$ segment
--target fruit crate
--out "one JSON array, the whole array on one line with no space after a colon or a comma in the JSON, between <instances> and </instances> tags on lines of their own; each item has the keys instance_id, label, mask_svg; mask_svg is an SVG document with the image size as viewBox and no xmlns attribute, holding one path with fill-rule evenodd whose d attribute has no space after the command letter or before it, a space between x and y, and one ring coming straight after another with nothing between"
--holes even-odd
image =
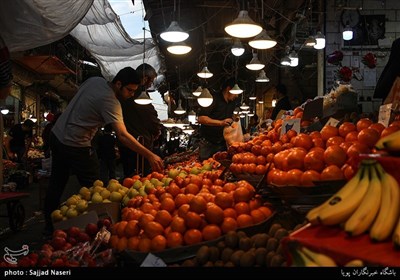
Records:
<instances>
[{"instance_id":1,"label":"fruit crate","mask_svg":"<svg viewBox=\"0 0 400 280\"><path fill-rule=\"evenodd\" d=\"M209 246L213 246L224 239L226 235L224 235L214 240L206 241L200 243L187 246L183 246L174 248L170 248L159 252L149 252L152 254L162 259L167 264L175 263L194 257L199 248L204 245ZM139 266L144 260L148 254L148 253L141 252L127 249L120 253L120 258L124 265L134 265ZM273 223L276 212L273 212L266 220L255 225L247 227L237 229L237 231L243 231L249 236L262 232L266 232Z\"/></svg>"}]
</instances>

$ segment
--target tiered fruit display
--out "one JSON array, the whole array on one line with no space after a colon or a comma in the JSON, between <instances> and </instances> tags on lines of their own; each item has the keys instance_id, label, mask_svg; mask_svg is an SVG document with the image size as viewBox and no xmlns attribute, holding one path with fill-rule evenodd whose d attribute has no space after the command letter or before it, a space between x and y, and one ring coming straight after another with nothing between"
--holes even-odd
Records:
<instances>
[{"instance_id":1,"label":"tiered fruit display","mask_svg":"<svg viewBox=\"0 0 400 280\"><path fill-rule=\"evenodd\" d=\"M196 244L203 241L214 240L231 230L251 226L266 220L273 213L269 207L262 206L260 198L255 195L254 187L244 180L233 183L227 183L220 179L210 179L211 173L204 173L200 175L190 174L180 181L176 181L179 175L166 188L156 187L155 192L144 197L138 196L130 200L127 207L122 210L122 221L113 226L110 245L120 251L127 249L135 250L143 252L158 251L179 246Z\"/></svg>"},{"instance_id":2,"label":"tiered fruit display","mask_svg":"<svg viewBox=\"0 0 400 280\"><path fill-rule=\"evenodd\" d=\"M327 125L322 128L320 132L314 131L308 134L304 133L297 133L291 129L280 137L283 120L278 120L273 123L273 127L269 132L264 132L247 142L243 143L234 143L228 148L228 153L232 158L231 171L235 174L264 174L268 168L267 183L279 186L314 186L314 181L349 180L354 174L354 167L350 164L352 158L359 155L373 152L375 144L382 138L400 129L400 121L395 121L386 128L381 123L373 123L370 119L365 118L360 120L355 124L346 121L338 127Z\"/></svg>"},{"instance_id":3,"label":"tiered fruit display","mask_svg":"<svg viewBox=\"0 0 400 280\"><path fill-rule=\"evenodd\" d=\"M381 165L374 160L364 160L356 175L340 190L331 198L321 205L311 210L306 217L312 224L335 225L343 225L344 230L351 236L356 236L364 233L368 231L370 236L373 241L383 241L392 236L395 247L400 247L400 192L399 185L395 178L390 174L384 171Z\"/></svg>"}]
</instances>

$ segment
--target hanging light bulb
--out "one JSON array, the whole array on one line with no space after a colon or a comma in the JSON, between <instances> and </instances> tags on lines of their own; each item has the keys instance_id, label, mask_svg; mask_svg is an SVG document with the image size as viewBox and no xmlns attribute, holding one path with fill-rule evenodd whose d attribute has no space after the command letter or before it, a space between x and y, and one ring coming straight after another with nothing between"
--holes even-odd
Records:
<instances>
[{"instance_id":1,"label":"hanging light bulb","mask_svg":"<svg viewBox=\"0 0 400 280\"><path fill-rule=\"evenodd\" d=\"M290 65L291 67L295 67L298 66L299 60L298 55L293 49L292 51L289 55L288 58L289 56L290 61Z\"/></svg>"},{"instance_id":2,"label":"hanging light bulb","mask_svg":"<svg viewBox=\"0 0 400 280\"><path fill-rule=\"evenodd\" d=\"M200 86L198 86L196 90L192 92L193 95L198 97L199 96L200 96L202 91L202 87Z\"/></svg>"},{"instance_id":3,"label":"hanging light bulb","mask_svg":"<svg viewBox=\"0 0 400 280\"><path fill-rule=\"evenodd\" d=\"M180 99L178 102L178 106L174 111L174 113L180 115L185 113L186 111L182 108L181 101Z\"/></svg>"},{"instance_id":4,"label":"hanging light bulb","mask_svg":"<svg viewBox=\"0 0 400 280\"><path fill-rule=\"evenodd\" d=\"M212 104L213 100L213 98L208 89L207 88L203 88L201 95L199 96L197 100L200 106L204 107L208 107Z\"/></svg>"},{"instance_id":5,"label":"hanging light bulb","mask_svg":"<svg viewBox=\"0 0 400 280\"><path fill-rule=\"evenodd\" d=\"M241 110L248 110L249 108L249 107L244 101L240 107Z\"/></svg>"},{"instance_id":6,"label":"hanging light bulb","mask_svg":"<svg viewBox=\"0 0 400 280\"><path fill-rule=\"evenodd\" d=\"M265 102L261 99L259 100L258 101L259 104L263 104Z\"/></svg>"},{"instance_id":7,"label":"hanging light bulb","mask_svg":"<svg viewBox=\"0 0 400 280\"><path fill-rule=\"evenodd\" d=\"M351 27L350 27L348 23L343 30L342 37L343 35L343 40L352 40L353 36L353 31Z\"/></svg>"},{"instance_id":8,"label":"hanging light bulb","mask_svg":"<svg viewBox=\"0 0 400 280\"><path fill-rule=\"evenodd\" d=\"M273 108L274 107L275 107L277 102L276 98L273 98L271 103L273 104L271 104Z\"/></svg>"},{"instance_id":9,"label":"hanging light bulb","mask_svg":"<svg viewBox=\"0 0 400 280\"><path fill-rule=\"evenodd\" d=\"M224 29L230 36L240 38L248 38L253 37L257 35L262 31L262 27L254 22L249 16L247 10L241 10L238 16L231 24L227 25Z\"/></svg>"},{"instance_id":10,"label":"hanging light bulb","mask_svg":"<svg viewBox=\"0 0 400 280\"><path fill-rule=\"evenodd\" d=\"M184 133L191 135L194 131L194 129L189 125L190 126L185 126L183 130Z\"/></svg>"},{"instance_id":11,"label":"hanging light bulb","mask_svg":"<svg viewBox=\"0 0 400 280\"><path fill-rule=\"evenodd\" d=\"M176 42L178 43L173 43L173 44L167 47L168 52L169 52L176 55L183 55L188 53L193 49L184 42Z\"/></svg>"},{"instance_id":12,"label":"hanging light bulb","mask_svg":"<svg viewBox=\"0 0 400 280\"><path fill-rule=\"evenodd\" d=\"M35 116L31 116L30 119L32 122L36 123L37 122L37 118Z\"/></svg>"},{"instance_id":13,"label":"hanging light bulb","mask_svg":"<svg viewBox=\"0 0 400 280\"><path fill-rule=\"evenodd\" d=\"M164 127L169 128L171 128L175 126L175 121L171 118L169 118L165 121L160 122L162 123Z\"/></svg>"},{"instance_id":14,"label":"hanging light bulb","mask_svg":"<svg viewBox=\"0 0 400 280\"><path fill-rule=\"evenodd\" d=\"M316 43L314 46L315 49L321 49L325 48L326 40L325 41L325 36L319 31L318 31L315 37Z\"/></svg>"},{"instance_id":15,"label":"hanging light bulb","mask_svg":"<svg viewBox=\"0 0 400 280\"><path fill-rule=\"evenodd\" d=\"M205 78L203 79L211 78L213 76L213 72L212 74L208 69L207 66L204 66L202 70L196 74L201 78Z\"/></svg>"},{"instance_id":16,"label":"hanging light bulb","mask_svg":"<svg viewBox=\"0 0 400 280\"><path fill-rule=\"evenodd\" d=\"M239 114L240 112L240 108L238 107L236 107L233 112L233 114Z\"/></svg>"},{"instance_id":17,"label":"hanging light bulb","mask_svg":"<svg viewBox=\"0 0 400 280\"><path fill-rule=\"evenodd\" d=\"M291 60L287 55L285 56L281 59L281 62L280 62L282 66L290 66L291 64Z\"/></svg>"},{"instance_id":18,"label":"hanging light bulb","mask_svg":"<svg viewBox=\"0 0 400 280\"><path fill-rule=\"evenodd\" d=\"M253 53L253 57L249 64L246 65L246 69L247 68L250 70L252 70L256 71L260 70L265 67L265 64L263 64L259 61L257 53Z\"/></svg>"},{"instance_id":19,"label":"hanging light bulb","mask_svg":"<svg viewBox=\"0 0 400 280\"><path fill-rule=\"evenodd\" d=\"M0 113L1 111L1 114L5 115L9 113L9 109L5 108L1 109Z\"/></svg>"},{"instance_id":20,"label":"hanging light bulb","mask_svg":"<svg viewBox=\"0 0 400 280\"><path fill-rule=\"evenodd\" d=\"M161 33L160 36L163 40L170 42L181 42L185 40L189 37L189 34L182 29L179 25L177 21L172 21L170 25L167 29L167 30Z\"/></svg>"},{"instance_id":21,"label":"hanging light bulb","mask_svg":"<svg viewBox=\"0 0 400 280\"><path fill-rule=\"evenodd\" d=\"M267 33L265 29L264 28L260 34L259 34L253 39L249 41L249 45L254 48L257 49L268 49L274 47L277 43L277 41L273 40Z\"/></svg>"},{"instance_id":22,"label":"hanging light bulb","mask_svg":"<svg viewBox=\"0 0 400 280\"><path fill-rule=\"evenodd\" d=\"M237 56L241 56L245 51L245 50L240 40L238 39L234 39L234 43L231 48L231 51L233 55Z\"/></svg>"},{"instance_id":23,"label":"hanging light bulb","mask_svg":"<svg viewBox=\"0 0 400 280\"><path fill-rule=\"evenodd\" d=\"M254 116L255 114L253 110L250 110L248 114L246 114L250 117Z\"/></svg>"},{"instance_id":24,"label":"hanging light bulb","mask_svg":"<svg viewBox=\"0 0 400 280\"><path fill-rule=\"evenodd\" d=\"M188 115L188 120L191 124L195 124L196 122L196 113L192 110L191 110Z\"/></svg>"},{"instance_id":25,"label":"hanging light bulb","mask_svg":"<svg viewBox=\"0 0 400 280\"><path fill-rule=\"evenodd\" d=\"M232 88L228 91L232 94L241 94L243 91L241 88L240 89L237 83L235 83L233 88Z\"/></svg>"},{"instance_id":26,"label":"hanging light bulb","mask_svg":"<svg viewBox=\"0 0 400 280\"><path fill-rule=\"evenodd\" d=\"M312 36L310 36L305 40L304 45L307 47L314 47L316 44L317 43L315 38Z\"/></svg>"},{"instance_id":27,"label":"hanging light bulb","mask_svg":"<svg viewBox=\"0 0 400 280\"><path fill-rule=\"evenodd\" d=\"M245 113L242 113L238 116L241 118L245 118L246 114L245 116Z\"/></svg>"},{"instance_id":28,"label":"hanging light bulb","mask_svg":"<svg viewBox=\"0 0 400 280\"><path fill-rule=\"evenodd\" d=\"M252 95L254 96L249 96L249 100L256 100L256 96Z\"/></svg>"},{"instance_id":29,"label":"hanging light bulb","mask_svg":"<svg viewBox=\"0 0 400 280\"><path fill-rule=\"evenodd\" d=\"M152 100L148 95L144 89L139 96L135 99L134 100L137 104L142 105L147 105L151 103L152 101Z\"/></svg>"},{"instance_id":30,"label":"hanging light bulb","mask_svg":"<svg viewBox=\"0 0 400 280\"><path fill-rule=\"evenodd\" d=\"M265 71L263 70L261 70L257 78L256 77L256 82L269 82L270 80L266 75Z\"/></svg>"}]
</instances>

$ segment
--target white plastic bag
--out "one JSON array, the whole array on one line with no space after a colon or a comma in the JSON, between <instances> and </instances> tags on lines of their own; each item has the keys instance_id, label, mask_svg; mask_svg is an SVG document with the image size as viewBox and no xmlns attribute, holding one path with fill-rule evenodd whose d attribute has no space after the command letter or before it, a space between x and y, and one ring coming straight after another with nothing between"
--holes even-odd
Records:
<instances>
[{"instance_id":1,"label":"white plastic bag","mask_svg":"<svg viewBox=\"0 0 400 280\"><path fill-rule=\"evenodd\" d=\"M223 132L224 138L228 147L233 143L236 142L242 142L244 141L242 129L240 121L235 121L229 126L224 127L224 131Z\"/></svg>"}]
</instances>

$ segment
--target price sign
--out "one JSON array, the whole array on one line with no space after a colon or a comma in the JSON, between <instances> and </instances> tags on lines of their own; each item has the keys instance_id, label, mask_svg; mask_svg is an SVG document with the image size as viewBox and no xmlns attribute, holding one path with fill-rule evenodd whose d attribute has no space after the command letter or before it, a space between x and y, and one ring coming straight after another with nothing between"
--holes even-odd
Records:
<instances>
[{"instance_id":1,"label":"price sign","mask_svg":"<svg viewBox=\"0 0 400 280\"><path fill-rule=\"evenodd\" d=\"M325 125L325 126L329 125L334 127L338 127L337 126L340 121L336 119L331 117L330 119L329 117L329 119Z\"/></svg>"},{"instance_id":2,"label":"price sign","mask_svg":"<svg viewBox=\"0 0 400 280\"><path fill-rule=\"evenodd\" d=\"M391 115L392 109L392 105L391 103L389 104L381 105L379 110L378 123L380 123L384 125L386 127L388 127Z\"/></svg>"},{"instance_id":3,"label":"price sign","mask_svg":"<svg viewBox=\"0 0 400 280\"><path fill-rule=\"evenodd\" d=\"M288 132L286 131L292 130L296 131L298 135L299 132L300 134L300 123L301 119L299 118L294 119L284 120L283 124L282 125L280 137L281 136Z\"/></svg>"},{"instance_id":4,"label":"price sign","mask_svg":"<svg viewBox=\"0 0 400 280\"><path fill-rule=\"evenodd\" d=\"M165 267L167 266L165 262L160 258L150 253L149 253L144 260L140 266L141 267Z\"/></svg>"}]
</instances>

